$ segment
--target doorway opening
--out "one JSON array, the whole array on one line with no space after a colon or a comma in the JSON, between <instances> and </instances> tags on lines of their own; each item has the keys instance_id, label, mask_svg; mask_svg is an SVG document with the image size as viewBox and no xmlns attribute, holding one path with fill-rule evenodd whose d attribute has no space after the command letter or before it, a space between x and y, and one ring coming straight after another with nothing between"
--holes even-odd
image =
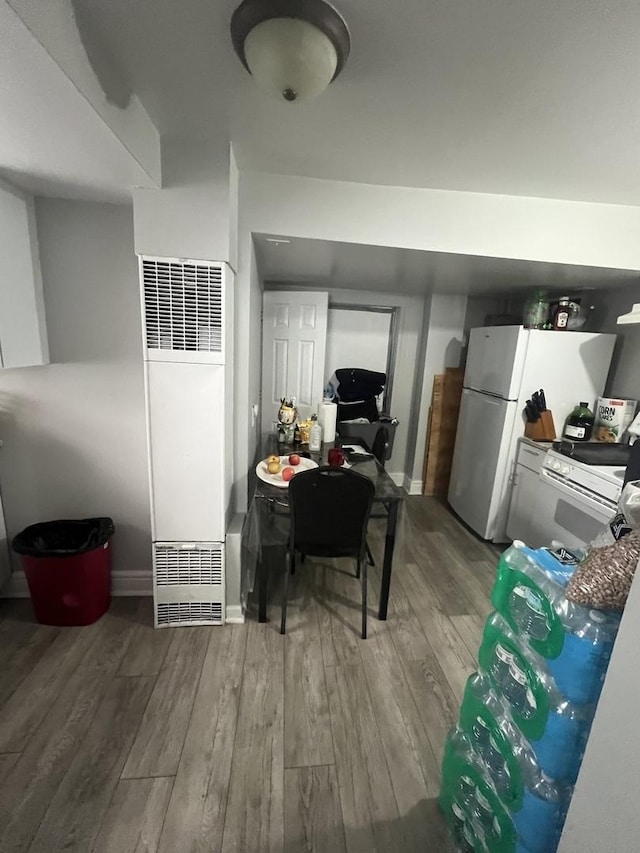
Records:
<instances>
[{"instance_id":1,"label":"doorway opening","mask_svg":"<svg viewBox=\"0 0 640 853\"><path fill-rule=\"evenodd\" d=\"M390 412L397 343L397 307L334 302L330 301L328 307L327 340L325 359L325 380L329 380L338 368L361 368L386 374L386 381L379 405L379 410L386 413Z\"/></svg>"}]
</instances>

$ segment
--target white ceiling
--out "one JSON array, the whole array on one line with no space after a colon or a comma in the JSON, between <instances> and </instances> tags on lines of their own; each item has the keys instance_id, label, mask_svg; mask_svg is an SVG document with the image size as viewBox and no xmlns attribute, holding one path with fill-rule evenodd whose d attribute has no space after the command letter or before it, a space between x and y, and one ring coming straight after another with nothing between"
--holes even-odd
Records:
<instances>
[{"instance_id":1,"label":"white ceiling","mask_svg":"<svg viewBox=\"0 0 640 853\"><path fill-rule=\"evenodd\" d=\"M442 292L475 295L486 294L506 296L540 287L558 293L575 293L583 289L601 289L622 286L640 282L640 273L630 271L402 249L268 235L254 235L260 277L266 282L293 283L302 286L419 294L431 292Z\"/></svg>"},{"instance_id":2,"label":"white ceiling","mask_svg":"<svg viewBox=\"0 0 640 853\"><path fill-rule=\"evenodd\" d=\"M0 176L34 194L117 202L130 201L130 186L156 186L145 167L127 150L102 118L79 93L75 86L7 4L0 1L0 165Z\"/></svg>"},{"instance_id":3,"label":"white ceiling","mask_svg":"<svg viewBox=\"0 0 640 853\"><path fill-rule=\"evenodd\" d=\"M315 102L291 105L265 99L234 56L229 37L229 20L237 0L182 0L178 3L153 0L73 0L85 39L100 42L101 56L110 56L127 85L138 95L162 134L201 136L224 134L233 140L240 168L381 184L424 187L640 205L640 3L636 0L405 0L397 5L384 0L336 0L352 32L352 54L340 78Z\"/></svg>"}]
</instances>

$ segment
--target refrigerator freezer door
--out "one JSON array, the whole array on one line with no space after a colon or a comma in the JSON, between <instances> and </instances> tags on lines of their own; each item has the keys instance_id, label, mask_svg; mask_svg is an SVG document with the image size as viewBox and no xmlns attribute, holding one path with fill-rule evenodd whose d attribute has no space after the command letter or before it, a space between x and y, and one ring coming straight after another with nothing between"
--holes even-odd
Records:
<instances>
[{"instance_id":1,"label":"refrigerator freezer door","mask_svg":"<svg viewBox=\"0 0 640 853\"><path fill-rule=\"evenodd\" d=\"M485 539L496 538L503 541L509 495L509 467L513 454L513 433L517 412L517 403L465 389L462 397L448 497L451 507L475 532Z\"/></svg>"},{"instance_id":2,"label":"refrigerator freezer door","mask_svg":"<svg viewBox=\"0 0 640 853\"><path fill-rule=\"evenodd\" d=\"M519 409L523 409L526 401L536 389L544 388L547 405L552 413L557 436L561 436L566 419L574 407L581 401L586 401L592 410L598 398L604 391L617 335L576 332L531 330L529 339L519 401Z\"/></svg>"},{"instance_id":3,"label":"refrigerator freezer door","mask_svg":"<svg viewBox=\"0 0 640 853\"><path fill-rule=\"evenodd\" d=\"M464 387L483 392L506 399L517 399L519 394L528 340L529 332L520 326L478 327L471 330L464 382Z\"/></svg>"}]
</instances>

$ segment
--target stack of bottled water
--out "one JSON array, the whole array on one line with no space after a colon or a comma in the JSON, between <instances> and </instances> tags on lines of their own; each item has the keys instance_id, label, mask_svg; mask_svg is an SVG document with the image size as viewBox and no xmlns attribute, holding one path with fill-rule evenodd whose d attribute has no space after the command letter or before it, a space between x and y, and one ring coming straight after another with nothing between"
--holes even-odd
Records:
<instances>
[{"instance_id":1,"label":"stack of bottled water","mask_svg":"<svg viewBox=\"0 0 640 853\"><path fill-rule=\"evenodd\" d=\"M479 671L468 679L457 726L450 734L445 747L440 802L459 851L472 853L555 853L618 628L619 616L588 609L567 600L563 591L580 558L564 549L531 549L516 541L500 558L491 598L495 611L488 617L478 655Z\"/></svg>"}]
</instances>

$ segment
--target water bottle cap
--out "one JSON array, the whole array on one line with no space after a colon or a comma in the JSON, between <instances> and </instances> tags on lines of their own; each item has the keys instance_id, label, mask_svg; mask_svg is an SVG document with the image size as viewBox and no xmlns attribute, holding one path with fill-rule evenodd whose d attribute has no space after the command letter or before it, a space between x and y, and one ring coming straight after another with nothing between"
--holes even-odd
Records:
<instances>
[{"instance_id":1,"label":"water bottle cap","mask_svg":"<svg viewBox=\"0 0 640 853\"><path fill-rule=\"evenodd\" d=\"M606 615L599 611L593 610L589 610L589 616L592 621L598 623L604 623L606 620Z\"/></svg>"}]
</instances>

